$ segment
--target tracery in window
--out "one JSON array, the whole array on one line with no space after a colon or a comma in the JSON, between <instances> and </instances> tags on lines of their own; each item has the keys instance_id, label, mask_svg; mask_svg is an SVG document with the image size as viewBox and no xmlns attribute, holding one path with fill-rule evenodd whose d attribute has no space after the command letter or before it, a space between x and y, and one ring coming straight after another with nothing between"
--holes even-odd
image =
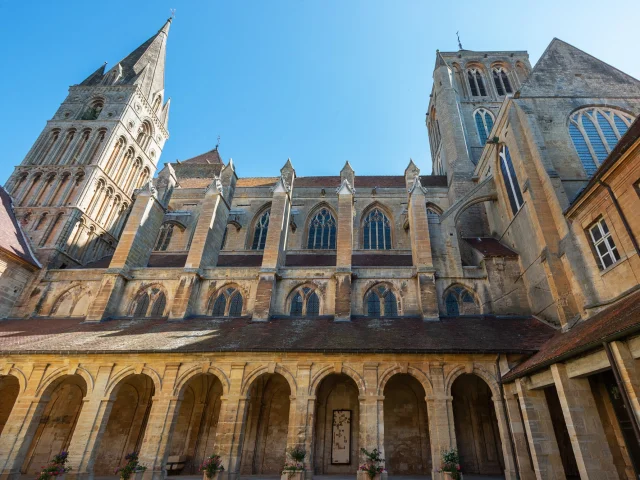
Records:
<instances>
[{"instance_id":1,"label":"tracery in window","mask_svg":"<svg viewBox=\"0 0 640 480\"><path fill-rule=\"evenodd\" d=\"M479 69L475 68L471 68L467 70L467 74L470 88L472 96L487 96L486 90L482 73Z\"/></svg>"},{"instance_id":2,"label":"tracery in window","mask_svg":"<svg viewBox=\"0 0 640 480\"><path fill-rule=\"evenodd\" d=\"M165 223L161 226L154 250L159 251L166 251L171 241L173 235L174 223Z\"/></svg>"},{"instance_id":3,"label":"tracery in window","mask_svg":"<svg viewBox=\"0 0 640 480\"><path fill-rule=\"evenodd\" d=\"M269 225L270 209L269 209L262 213L259 219L255 222L253 241L251 249L256 250L264 250L265 247L267 234Z\"/></svg>"},{"instance_id":4,"label":"tracery in window","mask_svg":"<svg viewBox=\"0 0 640 480\"><path fill-rule=\"evenodd\" d=\"M165 316L166 302L166 297L164 292L158 287L149 287L139 292L130 308L130 315L136 318L157 317L161 317Z\"/></svg>"},{"instance_id":5,"label":"tracery in window","mask_svg":"<svg viewBox=\"0 0 640 480\"><path fill-rule=\"evenodd\" d=\"M388 218L380 208L374 207L365 217L363 223L363 248L370 250L386 250L391 249L391 224Z\"/></svg>"},{"instance_id":6,"label":"tracery in window","mask_svg":"<svg viewBox=\"0 0 640 480\"><path fill-rule=\"evenodd\" d=\"M484 108L480 108L475 111L474 116L477 129L480 140L481 145L485 145L488 139L490 133L493 127L494 119L492 113L488 110Z\"/></svg>"},{"instance_id":7,"label":"tracery in window","mask_svg":"<svg viewBox=\"0 0 640 480\"><path fill-rule=\"evenodd\" d=\"M398 316L400 310L399 305L399 301L394 292L386 284L379 284L371 288L365 296L365 302L366 315L369 317L381 317Z\"/></svg>"},{"instance_id":8,"label":"tracery in window","mask_svg":"<svg viewBox=\"0 0 640 480\"><path fill-rule=\"evenodd\" d=\"M316 316L320 315L320 301L316 290L308 286L302 286L304 287L299 287L292 293L289 311L290 316Z\"/></svg>"},{"instance_id":9,"label":"tracery in window","mask_svg":"<svg viewBox=\"0 0 640 480\"><path fill-rule=\"evenodd\" d=\"M508 148L504 145L500 148L499 157L500 167L512 212L514 214L521 208L524 203L521 190L519 184Z\"/></svg>"},{"instance_id":10,"label":"tracery in window","mask_svg":"<svg viewBox=\"0 0 640 480\"><path fill-rule=\"evenodd\" d=\"M501 67L497 67L492 69L493 78L496 89L499 96L504 96L502 95L513 93L513 91L509 77L506 71Z\"/></svg>"},{"instance_id":11,"label":"tracery in window","mask_svg":"<svg viewBox=\"0 0 640 480\"><path fill-rule=\"evenodd\" d=\"M480 310L472 293L464 287L460 285L454 285L445 291L444 298L445 302L446 314L450 316L467 315L479 314Z\"/></svg>"},{"instance_id":12,"label":"tracery in window","mask_svg":"<svg viewBox=\"0 0 640 480\"><path fill-rule=\"evenodd\" d=\"M234 287L230 286L224 288L220 291L215 299L211 312L211 315L215 317L237 317L242 315L243 302L243 298L239 290Z\"/></svg>"},{"instance_id":13,"label":"tracery in window","mask_svg":"<svg viewBox=\"0 0 640 480\"><path fill-rule=\"evenodd\" d=\"M313 216L309 224L307 249L336 249L336 221L331 212L328 208L323 208L313 215Z\"/></svg>"},{"instance_id":14,"label":"tracery in window","mask_svg":"<svg viewBox=\"0 0 640 480\"><path fill-rule=\"evenodd\" d=\"M570 136L586 173L590 176L594 174L598 167L606 158L634 120L632 116L621 111L602 107L590 107L578 111L571 115L569 125Z\"/></svg>"}]
</instances>

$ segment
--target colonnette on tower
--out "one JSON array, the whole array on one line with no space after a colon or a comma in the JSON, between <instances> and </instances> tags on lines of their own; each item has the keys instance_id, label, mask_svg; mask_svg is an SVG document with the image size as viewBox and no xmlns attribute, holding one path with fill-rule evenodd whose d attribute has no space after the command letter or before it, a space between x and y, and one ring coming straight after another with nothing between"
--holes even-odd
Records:
<instances>
[{"instance_id":1,"label":"colonnette on tower","mask_svg":"<svg viewBox=\"0 0 640 480\"><path fill-rule=\"evenodd\" d=\"M638 290L640 223L640 81L555 38L532 69L526 51L437 52L427 117L433 172L424 176L411 160L402 175L358 176L349 163L333 176L299 177L290 160L271 178L245 177L215 149L188 160L167 163L156 173L168 130L169 101L164 96L164 73L169 21L152 37L111 69L102 67L74 87L1 192L0 358L0 479L36 474L54 453L68 449L75 479L111 474L129 452L138 452L147 479L163 479L168 472L194 475L205 457L219 452L228 478L281 473L288 447L305 448L304 474L356 474L362 448L381 450L389 475L429 475L439 480L442 451L457 447L464 473L504 474L507 479L634 478L640 471L640 371L640 294Z\"/></svg>"}]
</instances>

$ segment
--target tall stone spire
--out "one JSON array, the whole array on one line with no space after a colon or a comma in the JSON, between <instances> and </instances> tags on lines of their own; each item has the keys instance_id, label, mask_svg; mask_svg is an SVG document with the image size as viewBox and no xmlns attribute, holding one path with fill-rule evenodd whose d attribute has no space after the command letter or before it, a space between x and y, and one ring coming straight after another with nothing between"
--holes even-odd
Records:
<instances>
[{"instance_id":1,"label":"tall stone spire","mask_svg":"<svg viewBox=\"0 0 640 480\"><path fill-rule=\"evenodd\" d=\"M107 72L104 77L107 84L134 84L139 86L143 94L150 100L155 95L164 90L164 78L166 55L166 44L172 19L170 17L158 32L141 45Z\"/></svg>"}]
</instances>

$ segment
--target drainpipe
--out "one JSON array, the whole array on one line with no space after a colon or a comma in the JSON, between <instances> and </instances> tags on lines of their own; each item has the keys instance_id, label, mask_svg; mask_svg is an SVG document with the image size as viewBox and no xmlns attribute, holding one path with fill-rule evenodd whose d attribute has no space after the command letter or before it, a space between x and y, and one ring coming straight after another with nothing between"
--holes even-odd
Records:
<instances>
[{"instance_id":1,"label":"drainpipe","mask_svg":"<svg viewBox=\"0 0 640 480\"><path fill-rule=\"evenodd\" d=\"M630 225L620 206L618 201L613 192L612 188L606 183L601 180L598 180L598 183L604 187L607 191L622 221L626 231L629 236L637 254L640 256L640 247L634 235Z\"/></svg>"},{"instance_id":2,"label":"drainpipe","mask_svg":"<svg viewBox=\"0 0 640 480\"><path fill-rule=\"evenodd\" d=\"M503 412L507 426L508 434L511 447L512 455L516 472L516 478L519 479L520 475L519 466L515 448L515 444L512 431L507 409L506 402L503 385L501 372L499 364L500 354L498 354L496 360L496 368L498 375L498 381L500 392L502 402Z\"/></svg>"},{"instance_id":3,"label":"drainpipe","mask_svg":"<svg viewBox=\"0 0 640 480\"><path fill-rule=\"evenodd\" d=\"M615 380L622 397L625 408L627 409L636 439L640 444L640 427L638 424L638 420L634 411L632 408L628 392L622 380L620 372L609 343L607 342L603 342L604 349L606 353L614 375Z\"/></svg>"}]
</instances>

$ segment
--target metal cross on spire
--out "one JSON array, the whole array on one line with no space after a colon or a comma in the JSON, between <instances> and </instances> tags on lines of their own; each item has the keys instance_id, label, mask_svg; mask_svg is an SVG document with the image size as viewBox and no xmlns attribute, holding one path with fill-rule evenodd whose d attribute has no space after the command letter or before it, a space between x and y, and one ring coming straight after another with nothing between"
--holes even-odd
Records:
<instances>
[{"instance_id":1,"label":"metal cross on spire","mask_svg":"<svg viewBox=\"0 0 640 480\"><path fill-rule=\"evenodd\" d=\"M459 50L463 50L463 49L460 39L459 32L456 32L458 42Z\"/></svg>"},{"instance_id":2,"label":"metal cross on spire","mask_svg":"<svg viewBox=\"0 0 640 480\"><path fill-rule=\"evenodd\" d=\"M172 19L175 18L176 13L176 9L175 8L171 8L170 10L170 14Z\"/></svg>"},{"instance_id":3,"label":"metal cross on spire","mask_svg":"<svg viewBox=\"0 0 640 480\"><path fill-rule=\"evenodd\" d=\"M216 151L217 150L220 144L220 140L221 138L219 134L217 138L217 143L215 147Z\"/></svg>"}]
</instances>

